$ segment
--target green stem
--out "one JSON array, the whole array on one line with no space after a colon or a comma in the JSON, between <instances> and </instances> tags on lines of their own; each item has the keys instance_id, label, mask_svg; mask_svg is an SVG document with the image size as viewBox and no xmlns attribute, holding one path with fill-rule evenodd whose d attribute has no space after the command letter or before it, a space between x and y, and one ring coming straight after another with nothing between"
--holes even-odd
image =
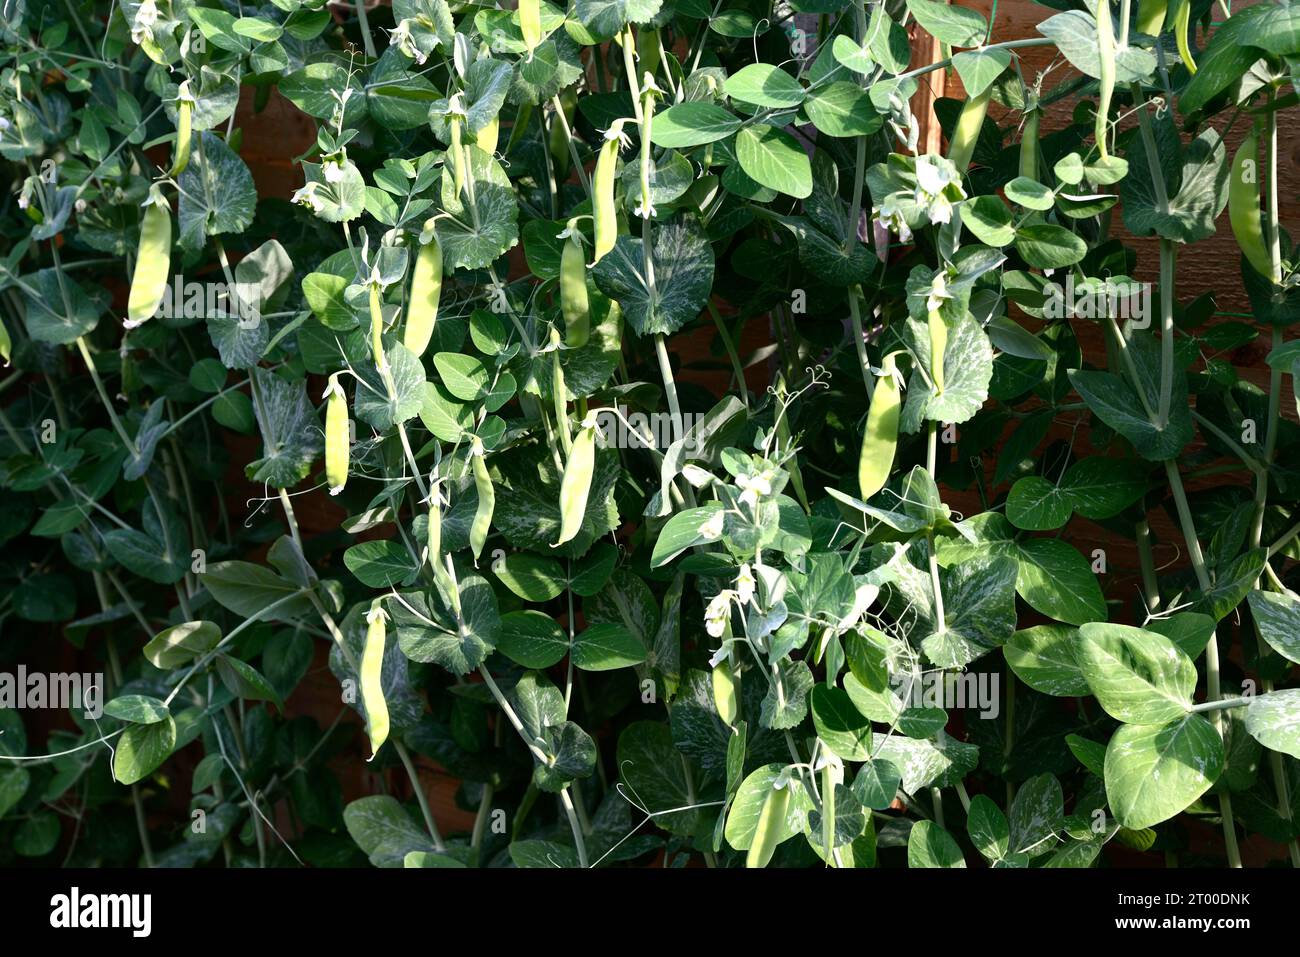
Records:
<instances>
[{"instance_id":1,"label":"green stem","mask_svg":"<svg viewBox=\"0 0 1300 957\"><path fill-rule=\"evenodd\" d=\"M446 848L437 826L426 795L419 779L418 774L410 755L404 744L399 740L393 739L392 743L404 767L413 789L427 829L433 841L435 850L440 853L444 852Z\"/></svg>"}]
</instances>

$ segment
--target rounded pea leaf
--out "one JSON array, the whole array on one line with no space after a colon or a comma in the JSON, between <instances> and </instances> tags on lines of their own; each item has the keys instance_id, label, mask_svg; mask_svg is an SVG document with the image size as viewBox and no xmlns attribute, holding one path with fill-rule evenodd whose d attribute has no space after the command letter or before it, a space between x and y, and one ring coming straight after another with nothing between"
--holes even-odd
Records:
<instances>
[{"instance_id":1,"label":"rounded pea leaf","mask_svg":"<svg viewBox=\"0 0 1300 957\"><path fill-rule=\"evenodd\" d=\"M638 638L622 625L613 623L603 623L590 626L575 638L572 650L573 664L585 671L606 671L638 664L646 660L646 650Z\"/></svg>"},{"instance_id":2,"label":"rounded pea leaf","mask_svg":"<svg viewBox=\"0 0 1300 957\"><path fill-rule=\"evenodd\" d=\"M962 868L966 866L960 847L948 832L933 821L923 820L913 825L908 838L908 868Z\"/></svg>"},{"instance_id":3,"label":"rounded pea leaf","mask_svg":"<svg viewBox=\"0 0 1300 957\"><path fill-rule=\"evenodd\" d=\"M1288 689L1268 693L1254 698L1246 711L1246 730L1264 746L1272 750L1300 758L1300 689Z\"/></svg>"},{"instance_id":4,"label":"rounded pea leaf","mask_svg":"<svg viewBox=\"0 0 1300 957\"><path fill-rule=\"evenodd\" d=\"M796 79L778 67L765 63L752 63L727 79L724 85L725 94L735 100L757 106L774 109L793 108L803 102L807 93Z\"/></svg>"},{"instance_id":5,"label":"rounded pea leaf","mask_svg":"<svg viewBox=\"0 0 1300 957\"><path fill-rule=\"evenodd\" d=\"M116 743L113 765L113 774L119 784L130 785L142 780L159 767L171 754L177 741L177 728L174 719L169 715L160 721L146 724L131 724Z\"/></svg>"},{"instance_id":6,"label":"rounded pea leaf","mask_svg":"<svg viewBox=\"0 0 1300 957\"><path fill-rule=\"evenodd\" d=\"M1063 625L1041 625L1016 632L1002 649L1007 662L1016 675L1029 686L1042 693L1055 696L1082 697L1091 693L1075 658L1073 644L1078 640L1076 629Z\"/></svg>"},{"instance_id":7,"label":"rounded pea leaf","mask_svg":"<svg viewBox=\"0 0 1300 957\"><path fill-rule=\"evenodd\" d=\"M724 139L740 128L744 122L722 107L712 103L694 101L675 105L660 113L656 113L653 119L651 137L654 145L666 148L686 148L702 145Z\"/></svg>"},{"instance_id":8,"label":"rounded pea leaf","mask_svg":"<svg viewBox=\"0 0 1300 957\"><path fill-rule=\"evenodd\" d=\"M1194 663L1167 638L1156 633L1129 626L1107 623L1089 623L1080 627L1074 650L1081 673L1104 710L1117 720L1144 725L1155 725L1177 720L1190 710L1197 677Z\"/></svg>"},{"instance_id":9,"label":"rounded pea leaf","mask_svg":"<svg viewBox=\"0 0 1300 957\"><path fill-rule=\"evenodd\" d=\"M1222 740L1210 722L1201 714L1184 714L1181 718L1162 724L1125 724L1116 731L1106 750L1104 773L1107 799L1114 816L1124 827L1135 830L1155 825L1182 812L1214 784L1223 770L1224 752Z\"/></svg>"},{"instance_id":10,"label":"rounded pea leaf","mask_svg":"<svg viewBox=\"0 0 1300 957\"><path fill-rule=\"evenodd\" d=\"M526 668L543 669L558 663L569 652L569 642L562 628L552 617L536 610L527 610L507 613L501 617L501 629L497 639L497 649L512 660Z\"/></svg>"},{"instance_id":11,"label":"rounded pea leaf","mask_svg":"<svg viewBox=\"0 0 1300 957\"><path fill-rule=\"evenodd\" d=\"M1050 224L1034 224L1021 227L1017 232L1014 246L1022 259L1031 266L1042 269L1055 269L1064 268L1080 261L1087 252L1087 246L1083 239L1063 227Z\"/></svg>"},{"instance_id":12,"label":"rounded pea leaf","mask_svg":"<svg viewBox=\"0 0 1300 957\"><path fill-rule=\"evenodd\" d=\"M810 159L798 142L788 133L765 123L743 128L736 136L736 152L742 171L759 184L798 199L804 199L811 195L813 185Z\"/></svg>"}]
</instances>

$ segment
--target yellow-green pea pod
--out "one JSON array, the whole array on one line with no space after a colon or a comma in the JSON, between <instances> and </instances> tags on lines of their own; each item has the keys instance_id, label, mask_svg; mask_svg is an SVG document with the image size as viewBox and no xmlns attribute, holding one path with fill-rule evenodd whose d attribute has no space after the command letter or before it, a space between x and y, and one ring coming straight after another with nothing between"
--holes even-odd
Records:
<instances>
[{"instance_id":1,"label":"yellow-green pea pod","mask_svg":"<svg viewBox=\"0 0 1300 957\"><path fill-rule=\"evenodd\" d=\"M495 490L484 460L485 450L479 436L473 436L470 456L478 501L475 515L470 528L469 542L476 566L486 542L490 529L495 506Z\"/></svg>"},{"instance_id":2,"label":"yellow-green pea pod","mask_svg":"<svg viewBox=\"0 0 1300 957\"><path fill-rule=\"evenodd\" d=\"M0 320L0 358L7 367L10 362L12 343L10 335L2 320Z\"/></svg>"},{"instance_id":3,"label":"yellow-green pea pod","mask_svg":"<svg viewBox=\"0 0 1300 957\"><path fill-rule=\"evenodd\" d=\"M127 328L137 327L153 317L162 301L169 280L172 231L170 208L156 186L151 191L143 216L136 260L128 302Z\"/></svg>"},{"instance_id":4,"label":"yellow-green pea pod","mask_svg":"<svg viewBox=\"0 0 1300 957\"><path fill-rule=\"evenodd\" d=\"M177 128L173 162L167 174L173 178L178 177L187 167L191 151L193 99L189 92L189 80L180 83L177 105Z\"/></svg>"},{"instance_id":5,"label":"yellow-green pea pod","mask_svg":"<svg viewBox=\"0 0 1300 957\"><path fill-rule=\"evenodd\" d=\"M835 800L835 789L838 777L842 777L842 766L832 760L827 760L822 769L821 793L822 807L821 821L822 825L822 842L825 849L827 862L834 865L836 805Z\"/></svg>"},{"instance_id":6,"label":"yellow-green pea pod","mask_svg":"<svg viewBox=\"0 0 1300 957\"><path fill-rule=\"evenodd\" d=\"M1264 238L1260 205L1261 193L1259 180L1257 132L1253 127L1234 155L1230 173L1228 206L1231 227L1240 249L1252 267L1263 276L1276 282L1278 278L1274 273L1271 255Z\"/></svg>"},{"instance_id":7,"label":"yellow-green pea pod","mask_svg":"<svg viewBox=\"0 0 1300 957\"><path fill-rule=\"evenodd\" d=\"M561 528L559 538L552 547L557 547L571 541L580 532L586 512L595 466L596 436L596 420L594 414L589 414L572 445L566 462L562 480L560 496Z\"/></svg>"},{"instance_id":8,"label":"yellow-green pea pod","mask_svg":"<svg viewBox=\"0 0 1300 957\"><path fill-rule=\"evenodd\" d=\"M948 156L955 166L959 174L966 171L970 163L987 111L992 89L991 85L981 93L968 99L961 110L949 147Z\"/></svg>"},{"instance_id":9,"label":"yellow-green pea pod","mask_svg":"<svg viewBox=\"0 0 1300 957\"><path fill-rule=\"evenodd\" d=\"M367 727L372 753L369 760L373 760L388 737L390 728L389 713L382 685L383 662L386 643L386 614L382 607L382 599L375 599L366 617L368 627L360 667L360 689L367 719Z\"/></svg>"},{"instance_id":10,"label":"yellow-green pea pod","mask_svg":"<svg viewBox=\"0 0 1300 957\"><path fill-rule=\"evenodd\" d=\"M453 114L448 117L451 145L449 153L453 168L454 183L457 195L463 195L465 190L466 174L464 158L464 152L462 148L462 130L463 120L461 116Z\"/></svg>"},{"instance_id":11,"label":"yellow-green pea pod","mask_svg":"<svg viewBox=\"0 0 1300 957\"><path fill-rule=\"evenodd\" d=\"M1191 0L1182 0L1175 14L1174 27L1175 38L1180 58L1189 72L1194 75L1197 71L1197 66L1191 54L1189 39L1190 27L1190 8Z\"/></svg>"},{"instance_id":12,"label":"yellow-green pea pod","mask_svg":"<svg viewBox=\"0 0 1300 957\"><path fill-rule=\"evenodd\" d=\"M1025 112L1019 159L1019 175L1023 177L1037 181L1038 173L1040 111L1036 103Z\"/></svg>"},{"instance_id":13,"label":"yellow-green pea pod","mask_svg":"<svg viewBox=\"0 0 1300 957\"><path fill-rule=\"evenodd\" d=\"M622 131L624 120L620 119L614 122L605 134L605 140L601 147L594 171L592 183L592 195L595 242L593 265L614 247L618 232L618 218L614 194L618 154L624 138Z\"/></svg>"},{"instance_id":14,"label":"yellow-green pea pod","mask_svg":"<svg viewBox=\"0 0 1300 957\"><path fill-rule=\"evenodd\" d=\"M566 457L570 454L573 442L571 432L567 405L568 401L568 393L560 360L561 342L558 330L552 326L550 333L551 373L552 373L551 386L553 404L563 452Z\"/></svg>"},{"instance_id":15,"label":"yellow-green pea pod","mask_svg":"<svg viewBox=\"0 0 1300 957\"><path fill-rule=\"evenodd\" d=\"M1162 32L1166 16L1168 0L1139 0L1137 12L1136 25L1139 32L1155 37Z\"/></svg>"},{"instance_id":16,"label":"yellow-green pea pod","mask_svg":"<svg viewBox=\"0 0 1300 957\"><path fill-rule=\"evenodd\" d=\"M790 799L790 784L783 788L773 788L768 794L761 809L757 826L746 860L746 868L763 868L769 863L786 830L785 825Z\"/></svg>"},{"instance_id":17,"label":"yellow-green pea pod","mask_svg":"<svg viewBox=\"0 0 1300 957\"><path fill-rule=\"evenodd\" d=\"M372 281L369 285L369 309L371 321L371 328L372 350L376 367L380 369L384 369L386 362L382 339L384 326L379 284Z\"/></svg>"},{"instance_id":18,"label":"yellow-green pea pod","mask_svg":"<svg viewBox=\"0 0 1300 957\"><path fill-rule=\"evenodd\" d=\"M330 376L326 392L325 460L326 478L331 497L342 492L346 484L349 472L350 440L350 427L346 395L338 380L339 373Z\"/></svg>"},{"instance_id":19,"label":"yellow-green pea pod","mask_svg":"<svg viewBox=\"0 0 1300 957\"><path fill-rule=\"evenodd\" d=\"M429 345L437 319L443 275L443 255L436 236L432 236L432 230L426 227L432 238L422 244L416 258L405 323L403 345L417 357L422 356Z\"/></svg>"},{"instance_id":20,"label":"yellow-green pea pod","mask_svg":"<svg viewBox=\"0 0 1300 957\"><path fill-rule=\"evenodd\" d=\"M927 318L930 346L931 375L937 393L943 393L945 386L945 374L944 363L948 334L947 325L938 310L929 310Z\"/></svg>"},{"instance_id":21,"label":"yellow-green pea pod","mask_svg":"<svg viewBox=\"0 0 1300 957\"><path fill-rule=\"evenodd\" d=\"M439 486L440 480L431 476L430 490L427 502L429 506L427 532L427 556L435 575L441 566L442 546L442 510L441 495Z\"/></svg>"},{"instance_id":22,"label":"yellow-green pea pod","mask_svg":"<svg viewBox=\"0 0 1300 957\"><path fill-rule=\"evenodd\" d=\"M1098 31L1099 77L1099 98L1095 116L1094 136L1100 159L1106 161L1109 157L1107 145L1110 107L1116 79L1115 66L1115 42L1109 4L1109 0L1096 0L1096 19Z\"/></svg>"},{"instance_id":23,"label":"yellow-green pea pod","mask_svg":"<svg viewBox=\"0 0 1300 957\"><path fill-rule=\"evenodd\" d=\"M570 348L580 348L588 342L590 335L590 306L586 281L586 265L581 242L575 224L569 224L569 235L562 250L559 282L561 309L565 322L565 344Z\"/></svg>"},{"instance_id":24,"label":"yellow-green pea pod","mask_svg":"<svg viewBox=\"0 0 1300 957\"><path fill-rule=\"evenodd\" d=\"M729 726L733 726L739 714L739 704L736 677L728 659L724 659L712 669L712 689L715 706L722 721Z\"/></svg>"},{"instance_id":25,"label":"yellow-green pea pod","mask_svg":"<svg viewBox=\"0 0 1300 957\"><path fill-rule=\"evenodd\" d=\"M893 353L883 360L881 377L877 380L867 417L858 469L859 489L862 500L867 501L885 486L892 470L898 434L901 406L901 393Z\"/></svg>"},{"instance_id":26,"label":"yellow-green pea pod","mask_svg":"<svg viewBox=\"0 0 1300 957\"><path fill-rule=\"evenodd\" d=\"M518 9L521 30L525 46L530 60L534 50L542 42L542 30L540 14L540 0L519 0Z\"/></svg>"},{"instance_id":27,"label":"yellow-green pea pod","mask_svg":"<svg viewBox=\"0 0 1300 957\"><path fill-rule=\"evenodd\" d=\"M493 117L489 122L479 129L475 136L475 145L490 155L494 154L498 145L499 133L499 115Z\"/></svg>"}]
</instances>

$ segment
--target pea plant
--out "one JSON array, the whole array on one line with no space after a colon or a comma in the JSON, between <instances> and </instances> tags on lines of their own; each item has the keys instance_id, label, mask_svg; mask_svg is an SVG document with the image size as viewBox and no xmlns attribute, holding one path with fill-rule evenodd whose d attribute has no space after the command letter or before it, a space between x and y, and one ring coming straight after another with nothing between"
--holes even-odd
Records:
<instances>
[{"instance_id":1,"label":"pea plant","mask_svg":"<svg viewBox=\"0 0 1300 957\"><path fill-rule=\"evenodd\" d=\"M1225 0L1055 1L1032 35L1000 40L983 13L934 0L519 0L517 7L439 0L326 5L322 0L4 0L0 37L0 223L1 379L0 859L123 866L660 867L1061 867L1300 863L1300 430L1282 399L1300 372L1296 255L1280 220L1279 114L1295 107L1300 8L1270 0L1232 11ZM1228 287L1192 297L1178 283L1220 231L1241 250ZM88 679L70 704L54 693L69 662ZM941 56L919 62L908 32L937 39ZM942 71L961 99L917 96Z\"/></svg>"}]
</instances>

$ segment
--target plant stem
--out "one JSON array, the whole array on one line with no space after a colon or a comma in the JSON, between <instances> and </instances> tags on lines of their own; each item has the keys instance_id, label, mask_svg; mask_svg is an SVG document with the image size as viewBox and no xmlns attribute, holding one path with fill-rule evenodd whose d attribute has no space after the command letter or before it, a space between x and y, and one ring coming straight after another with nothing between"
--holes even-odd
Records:
<instances>
[{"instance_id":1,"label":"plant stem","mask_svg":"<svg viewBox=\"0 0 1300 957\"><path fill-rule=\"evenodd\" d=\"M425 793L410 755L404 744L399 740L393 738L392 743L405 769L413 789L428 831L433 841L436 850L440 853L445 852L445 846L438 829Z\"/></svg>"},{"instance_id":2,"label":"plant stem","mask_svg":"<svg viewBox=\"0 0 1300 957\"><path fill-rule=\"evenodd\" d=\"M360 31L362 37L364 49L367 56L373 58L377 55L375 45L370 32L366 7L366 0L355 0L355 6L358 18Z\"/></svg>"}]
</instances>

